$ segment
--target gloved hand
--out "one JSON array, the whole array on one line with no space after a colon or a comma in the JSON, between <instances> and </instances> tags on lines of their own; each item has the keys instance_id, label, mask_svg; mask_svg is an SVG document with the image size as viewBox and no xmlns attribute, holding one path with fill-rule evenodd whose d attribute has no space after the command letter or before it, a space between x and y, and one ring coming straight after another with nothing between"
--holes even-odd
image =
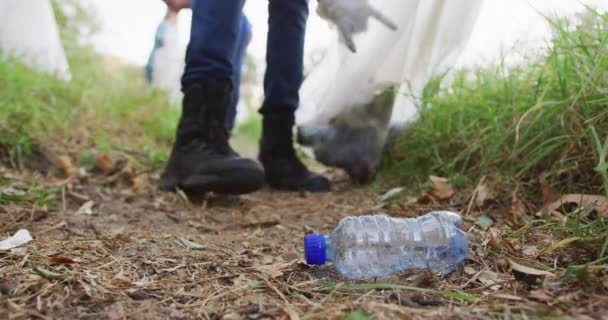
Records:
<instances>
[{"instance_id":1,"label":"gloved hand","mask_svg":"<svg viewBox=\"0 0 608 320\"><path fill-rule=\"evenodd\" d=\"M367 30L369 18L373 17L392 30L397 30L397 25L375 8L370 5L367 0L318 0L318 6L317 11L320 16L336 25L347 46L352 52L356 52L356 47L353 39L353 35L363 32Z\"/></svg>"}]
</instances>

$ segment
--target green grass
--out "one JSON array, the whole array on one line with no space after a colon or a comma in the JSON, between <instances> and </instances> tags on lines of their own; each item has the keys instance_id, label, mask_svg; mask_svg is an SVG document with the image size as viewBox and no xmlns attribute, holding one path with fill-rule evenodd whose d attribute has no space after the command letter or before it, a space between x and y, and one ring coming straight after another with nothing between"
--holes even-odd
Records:
<instances>
[{"instance_id":1,"label":"green grass","mask_svg":"<svg viewBox=\"0 0 608 320\"><path fill-rule=\"evenodd\" d=\"M155 165L160 165L165 158L172 139L180 109L169 107L166 95L145 85L142 68L134 67L115 59L99 56L87 44L82 45L78 37L83 27L82 16L85 11L76 11L81 19L71 20L56 9L58 19L72 74L72 80L68 82L61 81L50 75L30 69L16 60L0 61L0 68L0 128L0 145L11 160L20 159L31 155L37 146L48 146L58 152L73 152L77 154L82 150L95 150L99 152L121 152ZM76 2L67 0L67 4L82 9ZM95 30L95 24L88 22L89 30Z\"/></svg>"},{"instance_id":2,"label":"green grass","mask_svg":"<svg viewBox=\"0 0 608 320\"><path fill-rule=\"evenodd\" d=\"M36 186L32 184L23 189L5 188L0 189L0 205L7 205L11 203L17 203L28 206L39 208L45 207L53 211L56 207L56 197L60 191L59 188L45 187ZM4 182L0 181L0 186L1 188Z\"/></svg>"},{"instance_id":3,"label":"green grass","mask_svg":"<svg viewBox=\"0 0 608 320\"><path fill-rule=\"evenodd\" d=\"M513 185L521 185L524 193L539 200L538 177L546 177L558 191L597 193L608 193L608 165L606 161L608 150L608 27L608 14L601 14L589 9L581 24L575 25L565 20L550 20L555 36L541 55L520 65L508 67L503 64L457 71L447 85L441 84L443 79L437 79L428 85L421 100L419 121L399 137L390 150L383 176L387 179L397 179L420 185L432 174L450 177L460 188L474 188L482 176L491 176L507 190L513 190Z\"/></svg>"}]
</instances>

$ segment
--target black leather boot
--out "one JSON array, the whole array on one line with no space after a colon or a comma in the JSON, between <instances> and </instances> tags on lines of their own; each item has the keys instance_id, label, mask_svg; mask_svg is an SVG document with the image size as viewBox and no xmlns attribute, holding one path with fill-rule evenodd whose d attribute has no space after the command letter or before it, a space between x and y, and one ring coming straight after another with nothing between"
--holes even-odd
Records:
<instances>
[{"instance_id":1,"label":"black leather boot","mask_svg":"<svg viewBox=\"0 0 608 320\"><path fill-rule=\"evenodd\" d=\"M190 86L185 92L182 115L178 127L175 141L169 161L161 177L160 186L163 190L175 190L179 188L188 193L198 193L213 192L227 194L240 194L252 192L262 187L264 183L264 171L262 167L257 161L240 157L230 146L228 141L229 135L225 127L225 121L231 86L229 80L204 79Z\"/></svg>"},{"instance_id":2,"label":"black leather boot","mask_svg":"<svg viewBox=\"0 0 608 320\"><path fill-rule=\"evenodd\" d=\"M297 158L293 144L293 136L294 116L292 112L265 114L263 120L263 132L260 147L259 159L265 170L267 183L273 188L281 190L296 191L301 190L313 192L322 192L329 191L331 187L330 181L321 175L310 172L301 161Z\"/></svg>"}]
</instances>

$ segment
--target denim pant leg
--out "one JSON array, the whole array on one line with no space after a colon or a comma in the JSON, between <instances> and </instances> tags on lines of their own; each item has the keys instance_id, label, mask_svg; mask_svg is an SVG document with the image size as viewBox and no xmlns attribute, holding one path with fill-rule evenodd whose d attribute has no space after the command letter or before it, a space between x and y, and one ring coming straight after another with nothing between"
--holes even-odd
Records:
<instances>
[{"instance_id":1,"label":"denim pant leg","mask_svg":"<svg viewBox=\"0 0 608 320\"><path fill-rule=\"evenodd\" d=\"M226 118L226 126L229 131L234 128L238 105L240 97L240 90L241 76L246 55L247 48L252 38L252 28L248 18L243 14L240 26L240 30L237 42L237 48L232 60L234 68L232 80L234 86L232 92Z\"/></svg>"},{"instance_id":2,"label":"denim pant leg","mask_svg":"<svg viewBox=\"0 0 608 320\"><path fill-rule=\"evenodd\" d=\"M299 90L302 83L303 73L304 44L307 18L309 13L308 0L269 0L269 24L267 51L266 53L267 67L264 82L265 100L259 113L266 114L279 112L294 112L299 104Z\"/></svg>"},{"instance_id":3,"label":"denim pant leg","mask_svg":"<svg viewBox=\"0 0 608 320\"><path fill-rule=\"evenodd\" d=\"M198 0L192 2L192 18L191 35L186 54L186 65L182 80L182 89L184 90L198 80L204 78L232 79L234 68L232 60L236 50L244 0Z\"/></svg>"}]
</instances>

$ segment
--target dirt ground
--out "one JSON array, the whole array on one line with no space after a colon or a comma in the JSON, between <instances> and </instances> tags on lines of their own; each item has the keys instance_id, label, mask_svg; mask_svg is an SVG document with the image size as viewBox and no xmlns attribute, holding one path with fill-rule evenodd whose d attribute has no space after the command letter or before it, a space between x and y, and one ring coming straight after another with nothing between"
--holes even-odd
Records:
<instances>
[{"instance_id":1,"label":"dirt ground","mask_svg":"<svg viewBox=\"0 0 608 320\"><path fill-rule=\"evenodd\" d=\"M335 189L327 194L287 193L267 190L240 197L213 196L192 202L180 194L161 193L155 189L156 173L144 173L129 182L122 181L120 175L64 179L50 179L38 176L16 179L13 171L4 168L0 173L17 181L32 181L58 189L53 200L57 207L47 209L13 203L0 207L0 240L22 228L30 230L34 239L20 252L0 252L0 319L321 319L339 319L351 315L350 319L368 319L367 314L376 319L475 319L504 318L525 319L548 315L567 317L607 319L608 299L579 289L562 288L556 291L539 288L516 280L505 265L508 254L495 252L496 238L475 228L469 219L464 221L471 238L470 253L463 269L446 277L438 277L428 270L406 271L390 277L353 282L341 279L331 265L310 267L303 262L303 236L313 232L330 232L342 217L374 212L384 191L351 185L342 174L332 173ZM394 216L412 216L438 208L464 212L468 200L455 198L449 202L392 206L386 209ZM403 288L383 289L347 287L352 284L385 284L434 289L442 292L463 293L479 298L475 303L436 293L411 291Z\"/></svg>"}]
</instances>

